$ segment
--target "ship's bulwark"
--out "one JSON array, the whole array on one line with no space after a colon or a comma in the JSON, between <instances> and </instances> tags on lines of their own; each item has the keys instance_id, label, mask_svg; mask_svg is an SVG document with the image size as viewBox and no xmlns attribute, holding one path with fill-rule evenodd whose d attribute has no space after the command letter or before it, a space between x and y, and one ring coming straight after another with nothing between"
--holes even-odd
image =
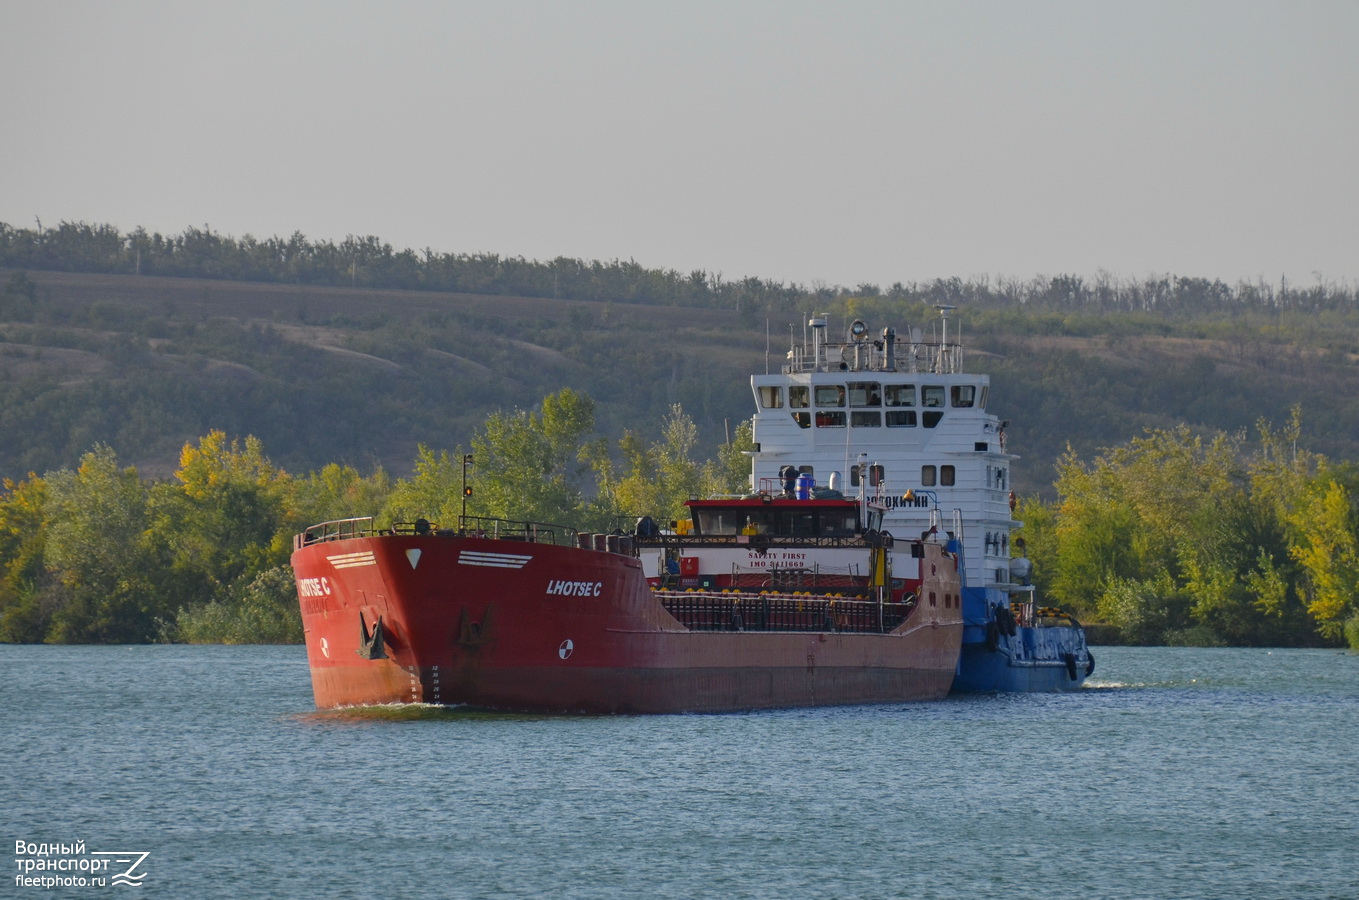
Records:
<instances>
[{"instance_id":1,"label":"ship's bulwark","mask_svg":"<svg viewBox=\"0 0 1359 900\"><path fill-rule=\"evenodd\" d=\"M608 713L708 712L763 708L931 700L947 694L957 665L962 625L956 608L920 606L892 633L689 631L672 618L654 597L635 557L535 543L454 536L386 535L309 543L293 553L317 707L381 703L421 702L543 712ZM381 658L371 659L374 630L381 627ZM951 559L938 589L952 589L943 578L954 573Z\"/></svg>"}]
</instances>

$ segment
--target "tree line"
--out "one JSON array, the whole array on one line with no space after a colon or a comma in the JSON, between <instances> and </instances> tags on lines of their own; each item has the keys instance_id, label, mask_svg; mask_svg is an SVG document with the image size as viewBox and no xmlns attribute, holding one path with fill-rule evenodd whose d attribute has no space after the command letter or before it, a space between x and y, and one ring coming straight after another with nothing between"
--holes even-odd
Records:
<instances>
[{"instance_id":1,"label":"tree line","mask_svg":"<svg viewBox=\"0 0 1359 900\"><path fill-rule=\"evenodd\" d=\"M697 428L679 406L673 407L655 438L625 432L615 455L610 442L595 435L594 402L586 395L564 388L532 410L499 411L488 418L465 449L438 452L421 446L411 478L393 479L380 467L368 474L336 463L297 477L270 462L259 439L232 440L216 429L183 447L174 477L156 482L119 463L115 450L102 443L83 455L78 467L6 481L0 494L0 642L117 643L156 641L247 643L300 642L301 624L289 559L293 535L320 521L374 515L378 528L421 517L453 526L462 512L463 457L469 457L467 515L559 524L590 530L610 530L641 514L678 517L689 494L741 489L747 463L740 451L751 447L748 424L710 461L697 460Z\"/></svg>"},{"instance_id":2,"label":"tree line","mask_svg":"<svg viewBox=\"0 0 1359 900\"><path fill-rule=\"evenodd\" d=\"M751 433L748 421L710 460L699 459L697 427L676 405L653 437L628 431L616 442L595 435L594 402L588 395L564 388L533 409L500 410L487 418L466 447L439 451L421 446L410 478L393 479L379 468L366 475L339 463L297 477L273 465L253 436L238 442L215 430L183 447L174 477L155 482L120 464L112 447L97 445L73 468L6 482L0 494L0 640L11 642L297 642L302 637L289 558L293 536L312 523L372 515L378 528L423 517L440 524L456 524L466 502L467 515L561 524L593 532L627 528L639 514L679 519L689 496L746 490ZM1069 451L1060 463L1056 501L1025 498L1019 507L1025 551L1034 561L1039 596L1089 621L1114 625L1122 643L1313 647L1347 641L1359 650L1359 472L1300 448L1300 416L1279 430L1262 421L1252 441L1243 434L1198 435L1185 427L1153 431L1086 461Z\"/></svg>"},{"instance_id":3,"label":"tree line","mask_svg":"<svg viewBox=\"0 0 1359 900\"><path fill-rule=\"evenodd\" d=\"M1118 626L1121 638L1128 643L1260 646L1302 646L1345 640L1359 650L1359 471L1352 465L1337 465L1300 447L1301 420L1297 410L1283 429L1259 422L1253 441L1241 433L1204 437L1185 426L1152 430L1087 462L1069 451L1059 463L1055 502L1026 499L1018 512L1040 592L1081 617Z\"/></svg>"},{"instance_id":4,"label":"tree line","mask_svg":"<svg viewBox=\"0 0 1359 900\"><path fill-rule=\"evenodd\" d=\"M800 311L839 299L865 297L981 308L1018 308L1102 312L1138 312L1168 315L1257 310L1359 310L1359 287L1324 281L1298 286L1281 277L1277 284L1260 279L1229 284L1217 279L1163 274L1128 280L1104 272L1090 278L1068 274L1027 278L941 278L919 282L897 282L886 288L867 282L852 287L796 284L751 277L727 280L719 273L643 267L633 260L591 261L562 256L545 262L495 253L455 253L395 248L377 236L348 236L341 241L311 240L298 231L287 237L226 236L206 225L169 236L139 228L125 234L115 226L64 221L53 227L19 228L0 222L0 267L94 273L152 275L314 285L401 289L730 309L750 314Z\"/></svg>"}]
</instances>

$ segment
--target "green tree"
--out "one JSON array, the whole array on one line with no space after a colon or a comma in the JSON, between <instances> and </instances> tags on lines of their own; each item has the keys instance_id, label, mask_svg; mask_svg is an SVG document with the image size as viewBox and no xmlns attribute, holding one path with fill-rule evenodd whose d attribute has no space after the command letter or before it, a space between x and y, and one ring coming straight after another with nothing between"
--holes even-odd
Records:
<instances>
[{"instance_id":1,"label":"green tree","mask_svg":"<svg viewBox=\"0 0 1359 900\"><path fill-rule=\"evenodd\" d=\"M297 523L289 514L288 501L291 490L290 477L270 463L258 438L248 435L243 444L214 429L196 444L185 444L176 474L178 488L161 497L156 525L157 534L167 548L175 566L200 572L216 590L286 561L291 549L291 537Z\"/></svg>"},{"instance_id":2,"label":"green tree","mask_svg":"<svg viewBox=\"0 0 1359 900\"><path fill-rule=\"evenodd\" d=\"M436 452L423 444L418 447L414 474L410 479L398 479L388 495L380 517L384 523L412 522L421 517L451 528L461 514L462 490L461 450L457 455L459 462L455 463L447 451ZM469 506L469 514L473 513L475 506Z\"/></svg>"},{"instance_id":3,"label":"green tree","mask_svg":"<svg viewBox=\"0 0 1359 900\"><path fill-rule=\"evenodd\" d=\"M584 476L588 471L588 463L599 447L584 440L594 430L594 403L587 395L565 388L544 398L538 409L492 413L471 440L471 452L466 454L460 447L454 455L420 445L413 476L393 484L380 517L386 522L413 521L421 516L445 527L454 527L463 511L463 456L473 457L467 469L467 484L473 492L466 505L467 515L576 526L591 515L584 495Z\"/></svg>"},{"instance_id":4,"label":"green tree","mask_svg":"<svg viewBox=\"0 0 1359 900\"><path fill-rule=\"evenodd\" d=\"M713 472L714 488L716 492L730 494L747 493L752 490L751 479L752 467L751 458L745 454L755 450L753 435L753 420L745 419L739 423L730 443L723 443L718 450L718 457Z\"/></svg>"},{"instance_id":5,"label":"green tree","mask_svg":"<svg viewBox=\"0 0 1359 900\"><path fill-rule=\"evenodd\" d=\"M392 484L386 472L379 467L369 476L364 476L351 466L329 463L320 470L293 480L290 498L291 510L290 517L301 523L303 527L325 521L364 516L376 516L383 509L392 491Z\"/></svg>"},{"instance_id":6,"label":"green tree","mask_svg":"<svg viewBox=\"0 0 1359 900\"><path fill-rule=\"evenodd\" d=\"M1050 572L1051 593L1059 603L1088 618L1095 609L1097 600L1111 585L1134 578L1141 572L1141 562L1134 548L1134 536L1138 525L1134 512L1123 496L1121 485L1111 466L1098 459L1089 467L1069 448L1058 464L1058 477L1055 486L1059 494L1053 565L1042 567ZM1110 620L1107 612L1101 610L1101 617Z\"/></svg>"},{"instance_id":7,"label":"green tree","mask_svg":"<svg viewBox=\"0 0 1359 900\"><path fill-rule=\"evenodd\" d=\"M1359 571L1352 553L1356 522L1347 493L1309 474L1322 461L1295 450L1300 423L1297 413L1281 432L1260 423L1260 448L1248 458L1242 437L1218 435L1207 441L1184 427L1154 431L1107 452L1087 466L1070 452L1059 467L1056 541L1043 549L1053 555L1053 595L1081 611L1092 597L1098 618L1119 625L1133 642L1216 643L1285 645L1311 642L1316 624L1327 637L1336 637L1354 611L1352 597ZM1305 569L1311 594L1305 610L1298 587Z\"/></svg>"},{"instance_id":8,"label":"green tree","mask_svg":"<svg viewBox=\"0 0 1359 900\"><path fill-rule=\"evenodd\" d=\"M1242 499L1244 479L1235 461L1239 442L1220 435L1207 442L1182 425L1172 430L1154 430L1102 455L1087 469L1069 453L1059 468L1062 522L1058 529L1060 551L1053 593L1079 610L1086 606L1077 591L1093 594L1099 617L1120 625L1128 636L1139 642L1174 639L1174 633L1197 634L1194 643L1218 642L1217 627L1249 603L1234 557L1228 509Z\"/></svg>"},{"instance_id":9,"label":"green tree","mask_svg":"<svg viewBox=\"0 0 1359 900\"><path fill-rule=\"evenodd\" d=\"M0 642L40 642L47 636L52 613L51 577L44 563L46 532L45 510L47 491L45 480L31 473L27 479L19 483L6 479L0 492L0 581Z\"/></svg>"},{"instance_id":10,"label":"green tree","mask_svg":"<svg viewBox=\"0 0 1359 900\"><path fill-rule=\"evenodd\" d=\"M503 519L568 524L578 523L585 514L584 481L592 451L585 438L595 430L594 403L587 395L565 388L544 398L537 411L497 412L487 419L481 431L472 437L474 497L469 512Z\"/></svg>"},{"instance_id":11,"label":"green tree","mask_svg":"<svg viewBox=\"0 0 1359 900\"><path fill-rule=\"evenodd\" d=\"M179 610L161 624L160 637L164 640L233 643L271 643L301 641L300 617L288 559L293 534L347 501L377 503L376 495L386 486L381 472L368 481L347 467L333 466L300 481L272 465L257 437L228 441L224 432L214 431L183 448L175 481L157 485L152 497L152 542Z\"/></svg>"},{"instance_id":12,"label":"green tree","mask_svg":"<svg viewBox=\"0 0 1359 900\"><path fill-rule=\"evenodd\" d=\"M45 562L60 584L59 598L44 639L56 643L106 643L147 641L154 635L156 619L168 612L168 599L153 578L157 571L145 536L148 522L148 492L134 468L120 469L113 449L99 444L83 457L79 469L48 474L47 482Z\"/></svg>"},{"instance_id":13,"label":"green tree","mask_svg":"<svg viewBox=\"0 0 1359 900\"><path fill-rule=\"evenodd\" d=\"M229 597L188 608L180 609L173 624L161 635L167 640L191 643L256 644L278 644L301 643L304 639L295 583L291 567L279 566L262 571L248 582L234 587Z\"/></svg>"},{"instance_id":14,"label":"green tree","mask_svg":"<svg viewBox=\"0 0 1359 900\"><path fill-rule=\"evenodd\" d=\"M665 519L688 518L684 502L690 498L726 492L736 493L748 490L750 463L740 452L753 447L749 422L741 424L731 446L719 450L719 461L698 462L695 457L699 437L697 426L679 404L674 404L663 422L659 439L650 443L634 432L626 432L618 445L623 465L616 467L607 459L596 459L597 478L602 502L618 514L627 517L649 515Z\"/></svg>"}]
</instances>

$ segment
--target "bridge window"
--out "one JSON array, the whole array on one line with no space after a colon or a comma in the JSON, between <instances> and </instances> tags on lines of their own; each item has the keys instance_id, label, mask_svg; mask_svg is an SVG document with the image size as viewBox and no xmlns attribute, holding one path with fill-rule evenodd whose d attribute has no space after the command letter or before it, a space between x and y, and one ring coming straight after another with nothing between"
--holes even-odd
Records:
<instances>
[{"instance_id":1,"label":"bridge window","mask_svg":"<svg viewBox=\"0 0 1359 900\"><path fill-rule=\"evenodd\" d=\"M782 386L760 386L758 389L760 403L763 408L782 408L784 404L783 391Z\"/></svg>"},{"instance_id":2,"label":"bridge window","mask_svg":"<svg viewBox=\"0 0 1359 900\"><path fill-rule=\"evenodd\" d=\"M734 535L739 533L750 517L746 510L738 509L720 509L716 510L698 510L696 517L699 533L703 535Z\"/></svg>"},{"instance_id":3,"label":"bridge window","mask_svg":"<svg viewBox=\"0 0 1359 900\"><path fill-rule=\"evenodd\" d=\"M850 407L881 407L881 393L879 384L875 382L852 382L847 385L849 402Z\"/></svg>"},{"instance_id":4,"label":"bridge window","mask_svg":"<svg viewBox=\"0 0 1359 900\"><path fill-rule=\"evenodd\" d=\"M844 428L846 423L844 411L830 411L818 409L816 413L816 424L818 428L825 427L833 427Z\"/></svg>"},{"instance_id":5,"label":"bridge window","mask_svg":"<svg viewBox=\"0 0 1359 900\"><path fill-rule=\"evenodd\" d=\"M854 427L881 427L882 422L881 415L878 411L874 410L869 411L851 410L851 425Z\"/></svg>"},{"instance_id":6,"label":"bridge window","mask_svg":"<svg viewBox=\"0 0 1359 900\"><path fill-rule=\"evenodd\" d=\"M933 410L925 410L922 415L922 423L924 428L935 428L941 420L943 415L943 411Z\"/></svg>"},{"instance_id":7,"label":"bridge window","mask_svg":"<svg viewBox=\"0 0 1359 900\"><path fill-rule=\"evenodd\" d=\"M776 509L749 506L736 508L701 508L694 511L698 533L702 535L729 535L757 533L778 536L805 537L852 537L858 529L858 511L853 509Z\"/></svg>"},{"instance_id":8,"label":"bridge window","mask_svg":"<svg viewBox=\"0 0 1359 900\"><path fill-rule=\"evenodd\" d=\"M800 408L804 409L810 407L809 396L809 388L804 385L794 385L789 387L789 406L795 409Z\"/></svg>"},{"instance_id":9,"label":"bridge window","mask_svg":"<svg viewBox=\"0 0 1359 900\"><path fill-rule=\"evenodd\" d=\"M820 535L831 537L848 537L854 534L858 522L856 513L850 512L839 512L828 510L820 512Z\"/></svg>"},{"instance_id":10,"label":"bridge window","mask_svg":"<svg viewBox=\"0 0 1359 900\"><path fill-rule=\"evenodd\" d=\"M974 406L976 393L976 389L975 385L954 385L951 390L952 398L952 406L956 408L970 408Z\"/></svg>"},{"instance_id":11,"label":"bridge window","mask_svg":"<svg viewBox=\"0 0 1359 900\"><path fill-rule=\"evenodd\" d=\"M926 487L933 486L937 483L943 486L954 486L956 481L956 470L954 465L944 465L937 467L933 465L924 465L921 470L921 484Z\"/></svg>"},{"instance_id":12,"label":"bridge window","mask_svg":"<svg viewBox=\"0 0 1359 900\"><path fill-rule=\"evenodd\" d=\"M815 400L817 408L836 408L845 406L845 387L841 385L816 385L815 390Z\"/></svg>"},{"instance_id":13,"label":"bridge window","mask_svg":"<svg viewBox=\"0 0 1359 900\"><path fill-rule=\"evenodd\" d=\"M811 424L810 413L806 412L794 412L790 414L800 428L810 428Z\"/></svg>"},{"instance_id":14,"label":"bridge window","mask_svg":"<svg viewBox=\"0 0 1359 900\"><path fill-rule=\"evenodd\" d=\"M917 413L913 410L888 410L885 414L887 427L916 427L917 423Z\"/></svg>"},{"instance_id":15,"label":"bridge window","mask_svg":"<svg viewBox=\"0 0 1359 900\"><path fill-rule=\"evenodd\" d=\"M941 385L927 385L922 388L922 406L928 408L941 408L945 406L945 387Z\"/></svg>"},{"instance_id":16,"label":"bridge window","mask_svg":"<svg viewBox=\"0 0 1359 900\"><path fill-rule=\"evenodd\" d=\"M884 405L888 407L915 407L915 386L911 384L901 385L888 384L884 388Z\"/></svg>"}]
</instances>

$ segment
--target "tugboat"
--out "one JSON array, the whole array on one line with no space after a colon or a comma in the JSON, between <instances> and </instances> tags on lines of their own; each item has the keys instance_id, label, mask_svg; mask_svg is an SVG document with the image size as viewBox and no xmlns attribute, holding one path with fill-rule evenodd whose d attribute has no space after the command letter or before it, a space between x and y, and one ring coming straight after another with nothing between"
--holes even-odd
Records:
<instances>
[{"instance_id":1,"label":"tugboat","mask_svg":"<svg viewBox=\"0 0 1359 900\"><path fill-rule=\"evenodd\" d=\"M1068 691L1080 688L1095 666L1081 625L1067 613L1035 604L1028 559L1012 555L1015 497L1010 486L1010 466L1018 458L1006 449L1006 423L988 411L989 375L964 372L962 344L948 333L953 306L939 306L938 338L927 339L918 327L900 335L889 326L875 339L862 319L852 321L842 342L829 340L824 316L809 320L810 340L791 346L780 372L751 378L755 404L752 482L788 478L870 491L872 503L882 508L881 530L939 540L961 561L964 633L953 690L968 692Z\"/></svg>"}]
</instances>

